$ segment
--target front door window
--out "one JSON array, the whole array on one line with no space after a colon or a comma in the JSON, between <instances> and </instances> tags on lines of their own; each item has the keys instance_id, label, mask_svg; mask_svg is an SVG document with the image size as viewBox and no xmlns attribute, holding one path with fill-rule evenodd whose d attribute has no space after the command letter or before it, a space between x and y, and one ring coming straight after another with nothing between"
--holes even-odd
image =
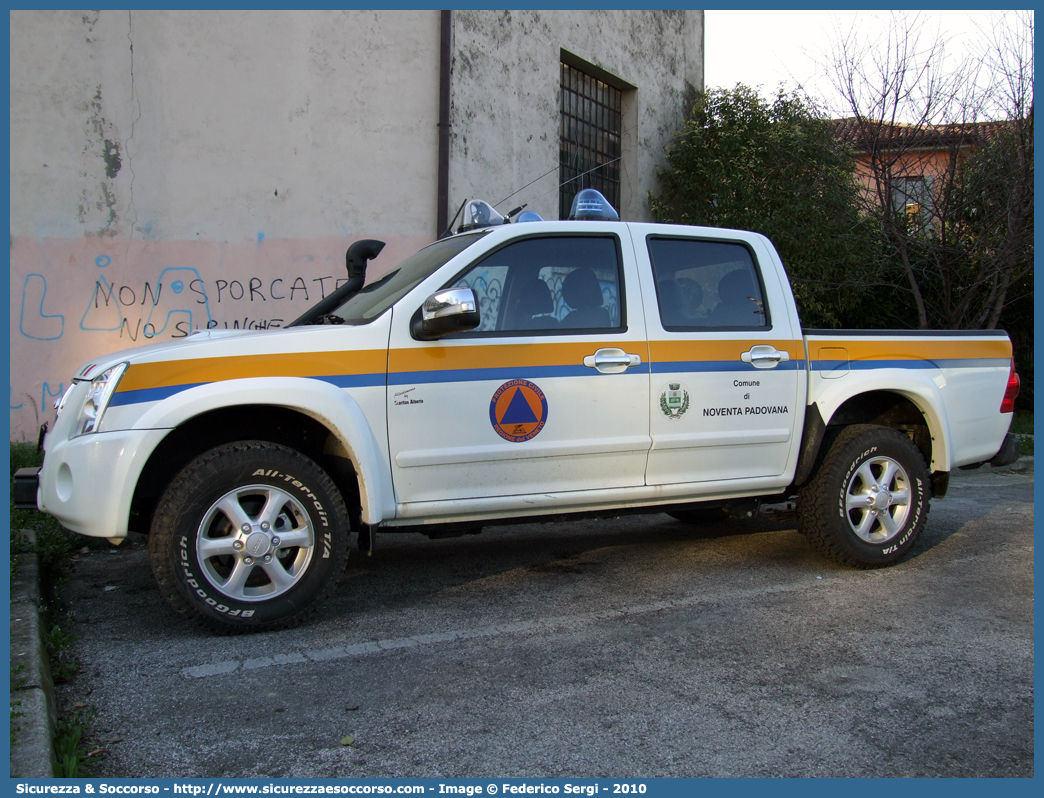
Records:
<instances>
[{"instance_id":1,"label":"front door window","mask_svg":"<svg viewBox=\"0 0 1044 798\"><path fill-rule=\"evenodd\" d=\"M476 291L483 321L478 329L461 335L502 334L507 335L540 331L549 334L596 330L610 332L623 330L619 249L615 236L563 236L526 239L512 243L492 253L454 281L452 287L469 287Z\"/></svg>"}]
</instances>

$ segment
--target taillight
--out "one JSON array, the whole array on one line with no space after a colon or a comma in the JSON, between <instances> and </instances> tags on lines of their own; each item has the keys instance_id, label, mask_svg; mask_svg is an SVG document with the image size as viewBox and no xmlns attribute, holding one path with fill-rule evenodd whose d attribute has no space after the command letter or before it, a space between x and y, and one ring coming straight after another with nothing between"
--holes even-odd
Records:
<instances>
[{"instance_id":1,"label":"taillight","mask_svg":"<svg viewBox=\"0 0 1044 798\"><path fill-rule=\"evenodd\" d=\"M1000 413L1012 413L1015 408L1015 399L1017 398L1020 388L1020 380L1015 368L1014 361L1012 360L1009 377L1007 385L1000 409Z\"/></svg>"}]
</instances>

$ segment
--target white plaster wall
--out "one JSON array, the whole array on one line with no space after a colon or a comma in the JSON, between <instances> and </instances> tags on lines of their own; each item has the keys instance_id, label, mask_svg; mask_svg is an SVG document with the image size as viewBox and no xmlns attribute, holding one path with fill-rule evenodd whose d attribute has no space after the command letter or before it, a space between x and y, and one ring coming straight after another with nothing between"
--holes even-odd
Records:
<instances>
[{"instance_id":1,"label":"white plaster wall","mask_svg":"<svg viewBox=\"0 0 1044 798\"><path fill-rule=\"evenodd\" d=\"M637 87L625 100L625 175L623 219L634 221L651 221L647 192L657 189L656 170L664 165L663 146L681 126L695 91L703 88L703 11L602 11L453 11L452 122L450 170L450 213L467 197L478 196L495 203L539 177L538 181L498 207L504 212L524 202L547 219L558 219L559 107L560 56L562 48Z\"/></svg>"},{"instance_id":2,"label":"white plaster wall","mask_svg":"<svg viewBox=\"0 0 1044 798\"><path fill-rule=\"evenodd\" d=\"M375 237L389 244L369 270L375 278L436 236L440 13L412 11L11 11L10 415L12 438L32 437L79 364L108 352L185 335L196 327L264 327L285 325L335 286L344 275L344 250L354 239ZM667 137L680 126L689 87L702 87L702 12L609 11L454 12L450 213L469 195L497 201L548 171L548 175L501 207L506 210L523 201L549 219L557 218L559 62L562 47L637 86L625 116L633 121L625 171L634 207L622 208L625 218L647 219L647 196Z\"/></svg>"},{"instance_id":3,"label":"white plaster wall","mask_svg":"<svg viewBox=\"0 0 1044 798\"><path fill-rule=\"evenodd\" d=\"M305 239L318 236L434 233L435 226L439 16L437 11L385 12L357 11L16 11L11 13L11 234L65 238L89 234L163 240L253 240L258 236Z\"/></svg>"},{"instance_id":4,"label":"white plaster wall","mask_svg":"<svg viewBox=\"0 0 1044 798\"><path fill-rule=\"evenodd\" d=\"M183 336L196 327L283 327L345 278L344 251L353 240L374 237L389 243L369 271L375 278L436 236L439 13L347 11L16 11L11 13L11 228L10 315L11 355L10 417L12 438L35 438L36 425L53 416L52 401L81 362L131 346Z\"/></svg>"}]
</instances>

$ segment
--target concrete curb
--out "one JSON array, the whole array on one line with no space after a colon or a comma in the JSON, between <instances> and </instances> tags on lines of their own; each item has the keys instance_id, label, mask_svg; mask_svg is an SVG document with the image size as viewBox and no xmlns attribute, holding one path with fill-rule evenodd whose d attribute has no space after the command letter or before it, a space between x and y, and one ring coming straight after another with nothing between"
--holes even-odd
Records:
<instances>
[{"instance_id":1,"label":"concrete curb","mask_svg":"<svg viewBox=\"0 0 1044 798\"><path fill-rule=\"evenodd\" d=\"M11 776L21 778L54 778L53 734L57 724L57 712L53 686L44 641L40 605L40 570L37 553L29 553L16 556L17 567L11 582L10 628L11 704Z\"/></svg>"}]
</instances>

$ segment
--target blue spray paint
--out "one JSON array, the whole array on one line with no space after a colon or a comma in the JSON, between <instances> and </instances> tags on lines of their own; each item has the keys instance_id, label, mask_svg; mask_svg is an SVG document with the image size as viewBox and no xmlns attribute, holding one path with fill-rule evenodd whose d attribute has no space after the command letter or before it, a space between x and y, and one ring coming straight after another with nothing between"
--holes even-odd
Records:
<instances>
[{"instance_id":1,"label":"blue spray paint","mask_svg":"<svg viewBox=\"0 0 1044 798\"><path fill-rule=\"evenodd\" d=\"M60 314L45 314L44 308L47 286L46 278L40 274L30 274L25 277L21 306L19 329L24 337L44 341L61 339L64 332L64 316ZM27 303L29 307L29 314L26 313ZM38 304L35 297L39 293Z\"/></svg>"},{"instance_id":2,"label":"blue spray paint","mask_svg":"<svg viewBox=\"0 0 1044 798\"><path fill-rule=\"evenodd\" d=\"M114 288L102 274L96 282L94 290L79 324L80 329L86 331L116 331L121 329L124 320L118 300L114 301L113 310L114 314L108 321L104 320L88 323L88 315L101 315L105 312L100 310L99 299L99 292L104 300L106 309L113 298ZM102 270L111 264L111 257L103 254L95 258L95 265ZM94 310L99 310L99 314L91 314L92 306Z\"/></svg>"},{"instance_id":3,"label":"blue spray paint","mask_svg":"<svg viewBox=\"0 0 1044 798\"><path fill-rule=\"evenodd\" d=\"M113 297L114 287L102 275L96 282L94 290L79 324L81 330L88 331L115 331L121 329L124 320L119 301ZM105 308L108 309L111 300L113 304L112 313L115 313L108 322L101 320L88 322L88 315L102 315L104 312L99 304L99 294L104 301ZM96 314L91 314L92 309L100 311Z\"/></svg>"}]
</instances>

